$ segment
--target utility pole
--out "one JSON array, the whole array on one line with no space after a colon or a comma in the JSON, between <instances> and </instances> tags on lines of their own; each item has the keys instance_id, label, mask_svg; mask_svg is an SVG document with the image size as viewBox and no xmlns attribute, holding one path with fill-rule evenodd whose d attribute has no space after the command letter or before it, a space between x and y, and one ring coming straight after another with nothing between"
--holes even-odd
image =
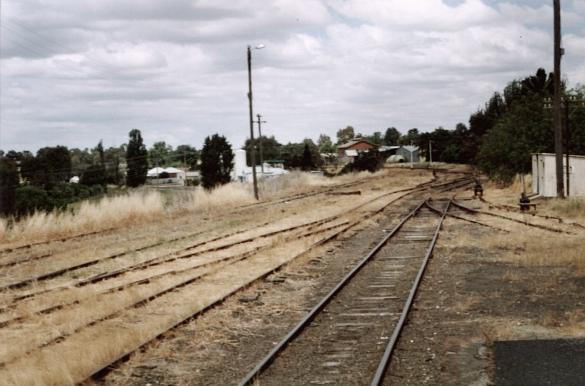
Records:
<instances>
[{"instance_id":1,"label":"utility pole","mask_svg":"<svg viewBox=\"0 0 585 386\"><path fill-rule=\"evenodd\" d=\"M563 158L563 150L561 102L561 58L562 54L561 41L561 25L560 0L553 0L554 10L554 89L553 108L555 139L556 167L557 197L564 198Z\"/></svg>"},{"instance_id":2,"label":"utility pole","mask_svg":"<svg viewBox=\"0 0 585 386\"><path fill-rule=\"evenodd\" d=\"M249 92L248 91L249 109L249 120L250 132L251 154L251 158L253 181L254 195L256 200L259 200L257 183L256 168L255 145L253 125L253 112L252 99L253 101L252 92L251 62L251 47L249 44L247 48L248 80Z\"/></svg>"},{"instance_id":3,"label":"utility pole","mask_svg":"<svg viewBox=\"0 0 585 386\"><path fill-rule=\"evenodd\" d=\"M429 167L432 167L432 142L433 141L429 140Z\"/></svg>"},{"instance_id":4,"label":"utility pole","mask_svg":"<svg viewBox=\"0 0 585 386\"><path fill-rule=\"evenodd\" d=\"M566 172L566 196L569 197L570 195L570 127L569 116L570 98L565 96L564 100L565 122L565 144L566 158L565 162Z\"/></svg>"},{"instance_id":5,"label":"utility pole","mask_svg":"<svg viewBox=\"0 0 585 386\"><path fill-rule=\"evenodd\" d=\"M261 124L268 122L261 120L262 115L258 114L257 115L257 120L259 132L259 146L260 156L261 170L262 174L264 174L263 161L264 161L263 156L263 150L262 141L263 143L261 128Z\"/></svg>"}]
</instances>

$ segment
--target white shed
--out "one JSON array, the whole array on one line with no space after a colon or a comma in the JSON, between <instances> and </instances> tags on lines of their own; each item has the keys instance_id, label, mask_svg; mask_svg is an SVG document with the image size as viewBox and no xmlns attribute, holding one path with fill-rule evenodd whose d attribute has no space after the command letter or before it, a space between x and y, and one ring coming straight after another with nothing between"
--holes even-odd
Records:
<instances>
[{"instance_id":1,"label":"white shed","mask_svg":"<svg viewBox=\"0 0 585 386\"><path fill-rule=\"evenodd\" d=\"M549 153L532 154L532 179L533 193L538 194L544 197L556 197L556 161L555 154ZM568 196L585 196L585 156L577 155L569 155L569 191ZM567 194L566 157L567 156L563 155L563 172L565 175L565 194Z\"/></svg>"}]
</instances>

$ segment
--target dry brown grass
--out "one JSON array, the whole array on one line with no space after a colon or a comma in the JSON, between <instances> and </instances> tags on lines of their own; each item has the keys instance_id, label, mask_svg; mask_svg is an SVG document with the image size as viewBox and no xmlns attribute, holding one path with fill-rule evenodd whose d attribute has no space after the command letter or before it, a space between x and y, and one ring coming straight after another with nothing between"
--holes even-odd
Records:
<instances>
[{"instance_id":1,"label":"dry brown grass","mask_svg":"<svg viewBox=\"0 0 585 386\"><path fill-rule=\"evenodd\" d=\"M493 181L488 181L484 186L484 195L486 199L495 203L512 205L516 205L525 186L528 195L532 192L532 178L531 174L523 175L524 179L524 185L522 182L522 176L518 175L514 178L513 182L509 185L503 186Z\"/></svg>"},{"instance_id":2,"label":"dry brown grass","mask_svg":"<svg viewBox=\"0 0 585 386\"><path fill-rule=\"evenodd\" d=\"M199 212L207 215L245 204L254 202L251 184L230 183L209 191L200 188L190 192L177 192L166 199L159 191L150 191L138 190L124 196L106 197L98 201L84 201L73 211L38 212L24 218L9 226L6 219L0 218L0 242L9 244L28 243L104 230L148 222L163 217L176 217L186 213ZM334 178L329 178L309 173L295 172L278 178L265 180L260 183L261 194L266 197L302 192L311 187L333 185L377 175L381 176L383 172L373 174L365 172Z\"/></svg>"},{"instance_id":3,"label":"dry brown grass","mask_svg":"<svg viewBox=\"0 0 585 386\"><path fill-rule=\"evenodd\" d=\"M135 223L156 218L164 213L164 205L160 193L154 192L135 192L124 196L106 197L98 201L83 201L75 212L54 211L49 213L39 212L24 218L16 222L7 230L0 234L0 242L24 241L28 242L57 237L64 237L82 233L103 230Z\"/></svg>"},{"instance_id":4,"label":"dry brown grass","mask_svg":"<svg viewBox=\"0 0 585 386\"><path fill-rule=\"evenodd\" d=\"M529 232L517 232L507 235L491 235L483 237L479 240L479 244L486 248L498 250L504 252L498 254L498 259L524 266L562 266L571 265L575 267L577 275L585 275L585 256L582 251L585 249L585 239L582 234L574 235L569 235L553 234L542 231L531 231Z\"/></svg>"},{"instance_id":5,"label":"dry brown grass","mask_svg":"<svg viewBox=\"0 0 585 386\"><path fill-rule=\"evenodd\" d=\"M557 199L557 198L546 200L540 204L540 208L546 212L547 214L569 219L576 220L585 221L585 198L579 197L572 197L565 199Z\"/></svg>"}]
</instances>

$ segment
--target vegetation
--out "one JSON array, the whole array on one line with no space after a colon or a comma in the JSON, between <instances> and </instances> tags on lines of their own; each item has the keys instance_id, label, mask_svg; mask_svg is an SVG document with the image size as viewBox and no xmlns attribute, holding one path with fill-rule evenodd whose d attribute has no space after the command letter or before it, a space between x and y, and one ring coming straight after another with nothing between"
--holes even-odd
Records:
<instances>
[{"instance_id":1,"label":"vegetation","mask_svg":"<svg viewBox=\"0 0 585 386\"><path fill-rule=\"evenodd\" d=\"M337 145L340 145L348 142L354 138L355 138L355 132L353 127L351 126L347 126L346 128L338 130L337 133Z\"/></svg>"},{"instance_id":2,"label":"vegetation","mask_svg":"<svg viewBox=\"0 0 585 386\"><path fill-rule=\"evenodd\" d=\"M383 165L385 161L385 157L380 153L376 151L365 152L359 153L354 162L347 164L344 168L341 173L356 172L367 171L372 173L379 170Z\"/></svg>"},{"instance_id":3,"label":"vegetation","mask_svg":"<svg viewBox=\"0 0 585 386\"><path fill-rule=\"evenodd\" d=\"M5 215L13 213L16 205L16 190L19 184L19 177L16 162L6 157L0 157L0 214Z\"/></svg>"},{"instance_id":4,"label":"vegetation","mask_svg":"<svg viewBox=\"0 0 585 386\"><path fill-rule=\"evenodd\" d=\"M256 165L260 165L259 148L261 143L263 154L263 161L276 160L281 160L282 145L276 140L274 136L268 137L262 136L255 139L256 143ZM247 139L245 142L244 148L246 152L246 157L247 165L251 166L252 164L251 158L252 144L250 139Z\"/></svg>"},{"instance_id":5,"label":"vegetation","mask_svg":"<svg viewBox=\"0 0 585 386\"><path fill-rule=\"evenodd\" d=\"M320 154L330 154L338 152L336 147L329 136L322 133L319 137L317 144L319 149Z\"/></svg>"},{"instance_id":6,"label":"vegetation","mask_svg":"<svg viewBox=\"0 0 585 386\"><path fill-rule=\"evenodd\" d=\"M215 134L210 137L206 137L201 153L201 181L204 188L209 189L228 183L231 179L230 175L233 168L233 161L234 155L231 146L225 137Z\"/></svg>"},{"instance_id":7,"label":"vegetation","mask_svg":"<svg viewBox=\"0 0 585 386\"><path fill-rule=\"evenodd\" d=\"M136 187L145 183L148 169L147 151L142 138L141 133L138 129L134 129L129 132L130 139L128 145L126 158L128 171L127 172L127 177L126 184L130 187Z\"/></svg>"}]
</instances>

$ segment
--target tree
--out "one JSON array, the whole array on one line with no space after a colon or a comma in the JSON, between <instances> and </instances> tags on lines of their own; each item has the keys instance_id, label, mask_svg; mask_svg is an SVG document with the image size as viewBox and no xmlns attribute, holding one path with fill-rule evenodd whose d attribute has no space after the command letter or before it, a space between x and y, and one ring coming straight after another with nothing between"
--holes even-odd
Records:
<instances>
[{"instance_id":1,"label":"tree","mask_svg":"<svg viewBox=\"0 0 585 386\"><path fill-rule=\"evenodd\" d=\"M30 182L35 185L44 187L45 189L49 189L55 184L61 182L67 182L71 176L71 160L68 148L64 146L58 146L54 147L45 147L38 150L36 157L32 160L25 162L25 166L27 170L27 175L30 179Z\"/></svg>"},{"instance_id":2,"label":"tree","mask_svg":"<svg viewBox=\"0 0 585 386\"><path fill-rule=\"evenodd\" d=\"M372 134L372 135L367 137L366 139L373 144L378 145L382 145L383 142L382 133L378 131L377 131Z\"/></svg>"},{"instance_id":3,"label":"tree","mask_svg":"<svg viewBox=\"0 0 585 386\"><path fill-rule=\"evenodd\" d=\"M140 130L134 129L129 132L129 141L126 154L127 168L127 175L126 184L130 187L136 187L145 183L148 170L148 166L147 151L142 138Z\"/></svg>"},{"instance_id":4,"label":"tree","mask_svg":"<svg viewBox=\"0 0 585 386\"><path fill-rule=\"evenodd\" d=\"M172 146L168 145L163 141L159 141L154 143L152 147L148 151L148 156L150 165L157 166L166 166L172 161L171 157L173 152Z\"/></svg>"},{"instance_id":5,"label":"tree","mask_svg":"<svg viewBox=\"0 0 585 386\"><path fill-rule=\"evenodd\" d=\"M263 136L255 139L256 143L256 165L260 165L259 148L259 144L261 140L263 148L263 160L274 160L281 159L281 151L282 145L276 140L274 136L267 137ZM244 146L244 150L246 151L246 159L247 165L251 165L251 152L252 148L250 139L247 139Z\"/></svg>"},{"instance_id":6,"label":"tree","mask_svg":"<svg viewBox=\"0 0 585 386\"><path fill-rule=\"evenodd\" d=\"M32 186L23 186L16 189L16 206L15 210L18 215L22 215L31 214L38 210L47 211L53 209L53 206L46 190L40 187Z\"/></svg>"},{"instance_id":7,"label":"tree","mask_svg":"<svg viewBox=\"0 0 585 386\"><path fill-rule=\"evenodd\" d=\"M210 137L206 137L201 153L201 179L203 187L207 189L211 189L219 185L229 183L231 178L230 174L233 168L233 161L234 155L231 146L224 136L216 134Z\"/></svg>"},{"instance_id":8,"label":"tree","mask_svg":"<svg viewBox=\"0 0 585 386\"><path fill-rule=\"evenodd\" d=\"M304 146L301 162L301 166L302 170L307 171L312 169L313 164L311 155L311 151L308 143L305 143Z\"/></svg>"},{"instance_id":9,"label":"tree","mask_svg":"<svg viewBox=\"0 0 585 386\"><path fill-rule=\"evenodd\" d=\"M191 170L197 170L198 166L199 157L200 155L196 148L189 145L178 145L174 152L174 160L180 160L180 163L187 167Z\"/></svg>"},{"instance_id":10,"label":"tree","mask_svg":"<svg viewBox=\"0 0 585 386\"><path fill-rule=\"evenodd\" d=\"M337 143L338 145L346 143L353 139L355 136L354 128L351 126L347 126L346 128L338 130L337 135Z\"/></svg>"},{"instance_id":11,"label":"tree","mask_svg":"<svg viewBox=\"0 0 585 386\"><path fill-rule=\"evenodd\" d=\"M390 146L391 145L395 145L393 146L399 145L400 141L401 134L400 133L395 127L391 127L386 129L383 140L384 145Z\"/></svg>"},{"instance_id":12,"label":"tree","mask_svg":"<svg viewBox=\"0 0 585 386\"><path fill-rule=\"evenodd\" d=\"M104 152L102 140L100 141L94 150L96 156L91 165L86 168L83 172L80 179L81 183L87 186L99 185L106 186L107 182L106 168L105 161L105 152Z\"/></svg>"},{"instance_id":13,"label":"tree","mask_svg":"<svg viewBox=\"0 0 585 386\"><path fill-rule=\"evenodd\" d=\"M105 158L106 178L107 183L119 185L123 182L123 176L120 170L120 165L121 161L125 159L126 155L126 143L118 147L111 147L106 150L104 154Z\"/></svg>"},{"instance_id":14,"label":"tree","mask_svg":"<svg viewBox=\"0 0 585 386\"><path fill-rule=\"evenodd\" d=\"M418 144L420 137L419 139L420 134L418 129L417 128L413 128L409 130L408 130L407 134L400 139L400 143L406 145L414 144Z\"/></svg>"},{"instance_id":15,"label":"tree","mask_svg":"<svg viewBox=\"0 0 585 386\"><path fill-rule=\"evenodd\" d=\"M0 158L0 215L9 215L14 213L16 202L16 191L19 186L19 176L16 161L8 157L4 156Z\"/></svg>"},{"instance_id":16,"label":"tree","mask_svg":"<svg viewBox=\"0 0 585 386\"><path fill-rule=\"evenodd\" d=\"M328 135L322 134L319 137L317 144L319 148L319 152L322 153L334 153L336 152L336 148L331 139Z\"/></svg>"}]
</instances>

